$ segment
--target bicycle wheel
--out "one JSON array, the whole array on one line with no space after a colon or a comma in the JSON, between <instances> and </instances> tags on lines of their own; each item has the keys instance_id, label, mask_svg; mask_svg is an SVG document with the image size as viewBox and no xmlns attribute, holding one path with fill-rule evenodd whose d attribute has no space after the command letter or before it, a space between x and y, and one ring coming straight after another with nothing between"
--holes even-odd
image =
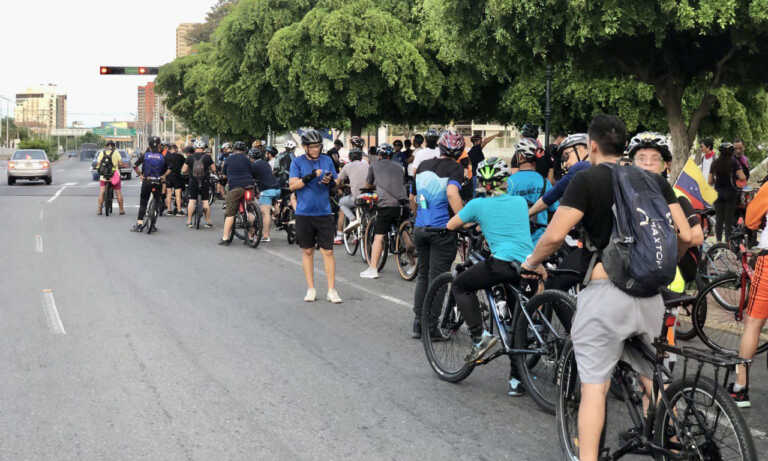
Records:
<instances>
[{"instance_id":1,"label":"bicycle wheel","mask_svg":"<svg viewBox=\"0 0 768 461\"><path fill-rule=\"evenodd\" d=\"M472 350L472 340L468 329L464 322L451 291L453 276L449 271L438 276L430 285L425 297L421 315L422 341L428 362L440 379L450 382L460 382L469 376L474 369L474 365L466 363L464 358ZM432 325L436 325L437 329L442 335L443 341L436 341L431 338L430 331Z\"/></svg>"},{"instance_id":2,"label":"bicycle wheel","mask_svg":"<svg viewBox=\"0 0 768 461\"><path fill-rule=\"evenodd\" d=\"M356 254L360 244L359 240L357 237L356 228L351 230L343 232L343 237L344 247L347 254L353 256ZM345 215L344 222L344 229L346 229L349 224L349 220Z\"/></svg>"},{"instance_id":3,"label":"bicycle wheel","mask_svg":"<svg viewBox=\"0 0 768 461\"><path fill-rule=\"evenodd\" d=\"M112 212L113 202L113 189L111 185L107 185L106 188L104 202L104 210L105 216L109 216Z\"/></svg>"},{"instance_id":4,"label":"bicycle wheel","mask_svg":"<svg viewBox=\"0 0 768 461\"><path fill-rule=\"evenodd\" d=\"M724 309L715 297L715 292L734 305L738 306L741 298L741 277L733 274L727 274L711 284L699 294L693 312L693 324L699 337L709 347L719 352L737 354L744 329L744 320L737 320L737 314ZM768 350L768 324L762 330L759 336L757 354ZM749 296L745 295L745 303Z\"/></svg>"},{"instance_id":5,"label":"bicycle wheel","mask_svg":"<svg viewBox=\"0 0 768 461\"><path fill-rule=\"evenodd\" d=\"M260 209L253 203L248 203L246 207L248 217L253 216L253 222L247 221L247 232L245 233L246 243L253 248L257 248L261 241L263 233L263 223ZM251 230L253 230L253 237L251 237Z\"/></svg>"},{"instance_id":6,"label":"bicycle wheel","mask_svg":"<svg viewBox=\"0 0 768 461\"><path fill-rule=\"evenodd\" d=\"M203 211L202 204L202 200L198 199L196 203L195 216L195 228L199 230Z\"/></svg>"},{"instance_id":7,"label":"bicycle wheel","mask_svg":"<svg viewBox=\"0 0 768 461\"><path fill-rule=\"evenodd\" d=\"M693 319L692 315L695 305L695 300L693 303L680 306L677 311L675 327L675 338L680 340L689 341L696 337L697 333L693 325Z\"/></svg>"},{"instance_id":8,"label":"bicycle wheel","mask_svg":"<svg viewBox=\"0 0 768 461\"><path fill-rule=\"evenodd\" d=\"M754 443L750 432L742 415L726 391L709 378L703 377L688 377L671 383L665 392L668 398L669 408L662 399L654 424L654 432L658 446L666 448L682 455L674 458L662 455L655 457L660 461L673 459L734 460L752 461L757 459Z\"/></svg>"},{"instance_id":9,"label":"bicycle wheel","mask_svg":"<svg viewBox=\"0 0 768 461\"><path fill-rule=\"evenodd\" d=\"M150 197L149 204L148 202L147 210L144 221L144 226L147 230L148 235L152 233L155 229L154 222L156 219L156 215L154 221L152 216L156 214L156 205L154 197Z\"/></svg>"},{"instance_id":10,"label":"bicycle wheel","mask_svg":"<svg viewBox=\"0 0 768 461\"><path fill-rule=\"evenodd\" d=\"M580 402L581 383L577 371L575 356L571 342L568 340L562 354L558 375L559 390L555 410L557 425L557 430L565 458L569 461L578 461L579 457L578 413Z\"/></svg>"},{"instance_id":11,"label":"bicycle wheel","mask_svg":"<svg viewBox=\"0 0 768 461\"><path fill-rule=\"evenodd\" d=\"M376 219L374 216L374 219L370 220L367 225L364 234L364 247L366 250L366 263L370 266L370 259L372 256L372 252L373 242L375 238L375 227ZM382 243L382 250L377 265L377 269L380 273L385 266L388 254L388 237L385 233Z\"/></svg>"},{"instance_id":12,"label":"bicycle wheel","mask_svg":"<svg viewBox=\"0 0 768 461\"><path fill-rule=\"evenodd\" d=\"M546 290L533 297L522 307L531 319L532 325L523 312L517 312L514 328L514 349L545 350L543 355L523 354L515 354L514 360L524 386L536 403L547 413L554 414L558 390L557 381L557 367L567 339L576 306L575 300L564 292L556 290ZM540 335L541 341L537 338L534 330ZM539 360L529 360L535 357Z\"/></svg>"},{"instance_id":13,"label":"bicycle wheel","mask_svg":"<svg viewBox=\"0 0 768 461\"><path fill-rule=\"evenodd\" d=\"M738 254L735 253L727 243L718 243L709 248L700 262L697 278L697 284L700 291L704 289L715 280L729 273L740 275L742 270L741 261ZM722 307L733 312L737 311L738 305L729 304L726 298L719 293L719 291L715 291L713 294Z\"/></svg>"},{"instance_id":14,"label":"bicycle wheel","mask_svg":"<svg viewBox=\"0 0 768 461\"><path fill-rule=\"evenodd\" d=\"M418 275L418 256L413 235L413 227L410 221L406 220L400 225L395 243L396 264L400 275L404 280L409 281L413 280Z\"/></svg>"}]
</instances>

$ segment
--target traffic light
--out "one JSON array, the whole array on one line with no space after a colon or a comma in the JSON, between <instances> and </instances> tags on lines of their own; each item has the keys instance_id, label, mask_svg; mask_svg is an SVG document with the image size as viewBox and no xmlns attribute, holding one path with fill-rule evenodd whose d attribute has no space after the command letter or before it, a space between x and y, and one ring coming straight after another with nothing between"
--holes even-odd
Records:
<instances>
[{"instance_id":1,"label":"traffic light","mask_svg":"<svg viewBox=\"0 0 768 461\"><path fill-rule=\"evenodd\" d=\"M100 75L158 75L158 67L139 66L137 67L108 66L100 66Z\"/></svg>"}]
</instances>

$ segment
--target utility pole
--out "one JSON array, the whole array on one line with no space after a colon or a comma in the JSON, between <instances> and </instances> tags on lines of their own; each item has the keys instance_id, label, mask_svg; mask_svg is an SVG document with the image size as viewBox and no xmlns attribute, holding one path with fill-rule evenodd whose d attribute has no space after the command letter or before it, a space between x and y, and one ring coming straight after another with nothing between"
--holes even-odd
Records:
<instances>
[{"instance_id":1,"label":"utility pole","mask_svg":"<svg viewBox=\"0 0 768 461\"><path fill-rule=\"evenodd\" d=\"M552 65L548 63L546 67L546 91L545 114L545 149L548 149L550 141L550 130L551 108L551 103L550 98L551 92L552 70Z\"/></svg>"}]
</instances>

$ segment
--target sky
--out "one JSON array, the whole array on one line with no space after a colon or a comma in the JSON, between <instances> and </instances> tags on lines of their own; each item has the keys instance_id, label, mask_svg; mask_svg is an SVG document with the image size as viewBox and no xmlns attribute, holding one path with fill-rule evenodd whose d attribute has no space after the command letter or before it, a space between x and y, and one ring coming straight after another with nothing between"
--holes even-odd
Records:
<instances>
[{"instance_id":1,"label":"sky","mask_svg":"<svg viewBox=\"0 0 768 461\"><path fill-rule=\"evenodd\" d=\"M52 83L57 84L59 92L67 94L67 125L77 120L88 126L98 125L100 121L135 120L137 111L137 86L145 84L153 78L134 76L99 76L100 65L127 66L158 66L175 59L175 33L177 25L184 22L201 22L216 0L64 0L0 0L0 95L11 100L11 114L15 103L15 94L23 92L30 86ZM0 98L0 114L5 117L6 103Z\"/></svg>"}]
</instances>

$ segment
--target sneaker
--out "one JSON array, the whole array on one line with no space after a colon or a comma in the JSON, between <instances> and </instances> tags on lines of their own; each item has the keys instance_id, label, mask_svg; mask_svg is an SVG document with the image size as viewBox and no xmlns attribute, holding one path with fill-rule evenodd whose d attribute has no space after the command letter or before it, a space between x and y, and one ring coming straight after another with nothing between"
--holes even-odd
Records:
<instances>
[{"instance_id":1,"label":"sneaker","mask_svg":"<svg viewBox=\"0 0 768 461\"><path fill-rule=\"evenodd\" d=\"M469 354L465 357L465 361L468 363L476 362L481 359L486 352L490 349L498 342L498 338L497 338L486 331L483 331L482 335L478 341L474 343L472 349Z\"/></svg>"},{"instance_id":2,"label":"sneaker","mask_svg":"<svg viewBox=\"0 0 768 461\"><path fill-rule=\"evenodd\" d=\"M510 378L508 382L508 396L521 396L525 394L525 389L523 386L522 382L515 378Z\"/></svg>"},{"instance_id":3,"label":"sneaker","mask_svg":"<svg viewBox=\"0 0 768 461\"><path fill-rule=\"evenodd\" d=\"M267 242L271 242L271 238L269 237L263 237L261 241L263 243Z\"/></svg>"},{"instance_id":4,"label":"sneaker","mask_svg":"<svg viewBox=\"0 0 768 461\"><path fill-rule=\"evenodd\" d=\"M327 301L332 302L330 303L338 304L343 302L338 293L336 289L329 289L326 296Z\"/></svg>"},{"instance_id":5,"label":"sneaker","mask_svg":"<svg viewBox=\"0 0 768 461\"><path fill-rule=\"evenodd\" d=\"M368 267L368 268L360 273L360 277L366 279L377 279L379 276L377 269L372 267Z\"/></svg>"},{"instance_id":6,"label":"sneaker","mask_svg":"<svg viewBox=\"0 0 768 461\"><path fill-rule=\"evenodd\" d=\"M204 226L206 229L210 229L214 227L215 226L211 223L205 223Z\"/></svg>"},{"instance_id":7,"label":"sneaker","mask_svg":"<svg viewBox=\"0 0 768 461\"><path fill-rule=\"evenodd\" d=\"M218 245L225 246L229 246L231 242L230 240L220 240L218 243Z\"/></svg>"},{"instance_id":8,"label":"sneaker","mask_svg":"<svg viewBox=\"0 0 768 461\"><path fill-rule=\"evenodd\" d=\"M191 229L195 226L190 222L188 222L187 225L188 228Z\"/></svg>"},{"instance_id":9,"label":"sneaker","mask_svg":"<svg viewBox=\"0 0 768 461\"><path fill-rule=\"evenodd\" d=\"M143 225L140 225L136 223L130 228L131 233L132 232L142 232L143 230Z\"/></svg>"},{"instance_id":10,"label":"sneaker","mask_svg":"<svg viewBox=\"0 0 768 461\"><path fill-rule=\"evenodd\" d=\"M343 238L337 235L334 240L334 245L342 245L343 243Z\"/></svg>"},{"instance_id":11,"label":"sneaker","mask_svg":"<svg viewBox=\"0 0 768 461\"><path fill-rule=\"evenodd\" d=\"M176 214L173 211L169 210L167 210L165 214L167 216L173 216Z\"/></svg>"},{"instance_id":12,"label":"sneaker","mask_svg":"<svg viewBox=\"0 0 768 461\"><path fill-rule=\"evenodd\" d=\"M360 225L360 220L355 219L357 220L352 221L348 226L344 228L344 233L346 233L354 229L358 226Z\"/></svg>"},{"instance_id":13,"label":"sneaker","mask_svg":"<svg viewBox=\"0 0 768 461\"><path fill-rule=\"evenodd\" d=\"M736 404L740 408L750 408L751 404L746 387L738 391L734 391L734 383L728 383L727 389L732 398Z\"/></svg>"},{"instance_id":14,"label":"sneaker","mask_svg":"<svg viewBox=\"0 0 768 461\"><path fill-rule=\"evenodd\" d=\"M443 331L436 326L430 329L430 340L433 342L438 342L447 341L449 338L445 336L442 332Z\"/></svg>"},{"instance_id":15,"label":"sneaker","mask_svg":"<svg viewBox=\"0 0 768 461\"><path fill-rule=\"evenodd\" d=\"M316 290L313 288L309 288L306 293L304 300L306 302L314 302L316 299Z\"/></svg>"},{"instance_id":16,"label":"sneaker","mask_svg":"<svg viewBox=\"0 0 768 461\"><path fill-rule=\"evenodd\" d=\"M416 319L414 319L413 324L411 337L414 339L420 339L422 334L422 331L420 322Z\"/></svg>"}]
</instances>

